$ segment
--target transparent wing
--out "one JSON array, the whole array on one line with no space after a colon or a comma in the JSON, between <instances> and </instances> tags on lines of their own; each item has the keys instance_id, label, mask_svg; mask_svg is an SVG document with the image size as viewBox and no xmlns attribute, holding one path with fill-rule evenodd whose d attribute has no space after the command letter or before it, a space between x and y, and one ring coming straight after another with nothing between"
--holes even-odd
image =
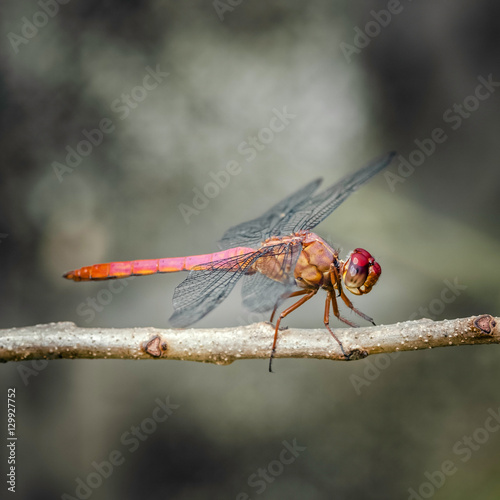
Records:
<instances>
[{"instance_id":1,"label":"transparent wing","mask_svg":"<svg viewBox=\"0 0 500 500\"><path fill-rule=\"evenodd\" d=\"M243 305L251 311L258 312L265 312L273 309L280 297L284 294L297 288L293 274L297 260L302 249L302 244L290 245L286 250L281 267L276 276L284 275L287 279L278 281L260 273L245 276L243 281L242 292Z\"/></svg>"},{"instance_id":2,"label":"transparent wing","mask_svg":"<svg viewBox=\"0 0 500 500\"><path fill-rule=\"evenodd\" d=\"M257 218L232 227L228 229L219 242L219 246L224 249L240 246L253 247L258 247L267 238L275 235L274 229L295 207L311 197L321 183L322 179L316 179L274 206L261 216Z\"/></svg>"},{"instance_id":3,"label":"transparent wing","mask_svg":"<svg viewBox=\"0 0 500 500\"><path fill-rule=\"evenodd\" d=\"M280 244L262 248L257 251L235 257L214 262L209 265L203 265L202 269L193 269L184 281L175 288L173 299L174 313L170 319L172 325L178 327L185 327L201 319L223 301L230 293L239 279L244 275L255 272L252 266L258 259L292 253L288 248L292 244Z\"/></svg>"},{"instance_id":4,"label":"transparent wing","mask_svg":"<svg viewBox=\"0 0 500 500\"><path fill-rule=\"evenodd\" d=\"M396 153L392 152L374 161L356 172L345 177L336 184L312 197L303 201L300 205L296 205L289 213L276 224L274 236L282 236L294 233L301 230L308 230L313 228L317 225L336 209L342 202L356 190L371 179L375 175L388 165Z\"/></svg>"}]
</instances>

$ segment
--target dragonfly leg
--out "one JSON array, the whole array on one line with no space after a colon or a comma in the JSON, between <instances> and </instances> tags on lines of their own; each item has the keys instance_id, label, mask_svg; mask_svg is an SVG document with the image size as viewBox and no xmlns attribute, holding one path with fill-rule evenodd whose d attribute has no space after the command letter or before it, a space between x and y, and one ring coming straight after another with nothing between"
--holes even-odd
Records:
<instances>
[{"instance_id":1,"label":"dragonfly leg","mask_svg":"<svg viewBox=\"0 0 500 500\"><path fill-rule=\"evenodd\" d=\"M341 316L338 307L336 298L334 293L330 293L330 297L334 314L339 320L352 327L358 327L358 325L352 322ZM333 264L330 269L330 277L332 284L335 284L338 291L341 297L345 297L342 287L340 277L337 270ZM350 306L356 313L357 311L350 302Z\"/></svg>"},{"instance_id":2,"label":"dragonfly leg","mask_svg":"<svg viewBox=\"0 0 500 500\"><path fill-rule=\"evenodd\" d=\"M271 318L270 319L271 324L273 321L274 316L280 304L287 299L293 297L306 294L310 292L309 290L299 290L299 291L288 293L283 294L277 301L272 312Z\"/></svg>"},{"instance_id":3,"label":"dragonfly leg","mask_svg":"<svg viewBox=\"0 0 500 500\"><path fill-rule=\"evenodd\" d=\"M272 372L272 361L276 350L276 346L277 342L280 323L283 318L284 318L314 296L317 293L318 289L316 289L303 291L307 294L300 293L303 297L286 309L282 311L276 323L274 339L271 352L269 366L269 372ZM293 293L299 295L296 291Z\"/></svg>"},{"instance_id":4,"label":"dragonfly leg","mask_svg":"<svg viewBox=\"0 0 500 500\"><path fill-rule=\"evenodd\" d=\"M332 292L328 290L327 297L325 303L324 322L325 326L329 332L339 345L342 353L347 360L349 357L345 352L343 346L341 342L334 332L330 329L329 323L330 305L335 303L334 312L336 307L336 301L334 297L332 297Z\"/></svg>"},{"instance_id":5,"label":"dragonfly leg","mask_svg":"<svg viewBox=\"0 0 500 500\"><path fill-rule=\"evenodd\" d=\"M349 299L345 294L343 290L341 288L341 292L340 294L342 299L347 306L357 314L361 317L367 321L373 323L371 324L375 325L375 323L373 319L359 310L353 306L352 302Z\"/></svg>"}]
</instances>

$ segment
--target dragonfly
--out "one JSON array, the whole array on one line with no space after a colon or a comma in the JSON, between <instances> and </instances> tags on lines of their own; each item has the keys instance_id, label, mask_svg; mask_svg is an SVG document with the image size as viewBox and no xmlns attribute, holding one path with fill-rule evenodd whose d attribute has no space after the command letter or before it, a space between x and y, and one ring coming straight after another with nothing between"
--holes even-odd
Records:
<instances>
[{"instance_id":1,"label":"dragonfly","mask_svg":"<svg viewBox=\"0 0 500 500\"><path fill-rule=\"evenodd\" d=\"M356 308L346 294L345 289L357 296L369 293L381 275L381 266L367 250L356 247L343 261L339 256L339 252L318 235L310 231L328 216L356 190L389 165L395 154L391 152L373 161L359 170L346 176L329 188L316 193L322 181L319 177L275 205L259 217L232 227L226 231L219 243L221 251L201 255L107 263L87 266L65 273L62 277L76 281L95 281L183 271L189 271L188 275L175 289L173 296L173 314L170 319L172 326L184 328L198 321L220 304L230 293L238 281L243 278L242 291L242 302L247 309L260 313L271 311L271 325L279 307L286 299L301 297L281 312L274 326L274 335L269 362L269 371L272 371L272 361L275 356L281 321L313 297L321 288L326 294L323 322L327 330L337 342L345 358L349 359L340 340L330 327L330 309L338 320L352 327L358 326L340 314L337 298L341 299L348 308L365 320L374 324L373 319Z\"/></svg>"}]
</instances>

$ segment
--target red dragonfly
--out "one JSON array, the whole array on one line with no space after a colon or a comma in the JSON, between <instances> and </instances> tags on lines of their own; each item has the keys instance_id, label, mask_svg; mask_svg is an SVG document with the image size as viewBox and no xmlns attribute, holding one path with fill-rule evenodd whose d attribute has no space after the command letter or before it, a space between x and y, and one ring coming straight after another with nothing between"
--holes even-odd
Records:
<instances>
[{"instance_id":1,"label":"red dragonfly","mask_svg":"<svg viewBox=\"0 0 500 500\"><path fill-rule=\"evenodd\" d=\"M186 279L176 287L173 298L174 312L170 319L173 326L185 327L203 318L226 298L240 278L244 278L242 290L243 303L248 309L258 312L272 311L271 323L280 304L286 299L301 296L299 300L281 312L276 323L270 359L269 370L275 353L280 323L288 315L314 296L321 287L326 291L324 318L325 327L339 344L343 354L348 358L339 339L329 326L330 308L339 320L351 326L358 326L340 315L337 303L337 296L357 315L374 324L373 319L356 309L345 293L344 288L356 295L369 293L381 274L381 267L369 252L358 247L343 261L336 250L320 237L310 231L342 203L347 197L390 163L395 153L390 153L347 176L326 190L314 194L323 179L316 179L271 208L260 217L230 228L219 242L222 251L203 255L98 264L67 272L63 277L76 281L102 280L190 270Z\"/></svg>"}]
</instances>

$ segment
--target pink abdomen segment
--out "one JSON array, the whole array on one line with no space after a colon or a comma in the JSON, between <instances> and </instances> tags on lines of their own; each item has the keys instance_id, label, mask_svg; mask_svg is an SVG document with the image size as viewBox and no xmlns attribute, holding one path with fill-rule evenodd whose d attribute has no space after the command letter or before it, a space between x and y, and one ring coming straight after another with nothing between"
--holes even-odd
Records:
<instances>
[{"instance_id":1,"label":"pink abdomen segment","mask_svg":"<svg viewBox=\"0 0 500 500\"><path fill-rule=\"evenodd\" d=\"M237 247L219 252L194 256L168 258L107 263L83 267L79 269L67 272L62 276L68 279L78 281L102 280L160 273L166 273L190 270L199 266L202 270L204 265L242 255L255 252L255 249L244 247Z\"/></svg>"}]
</instances>

